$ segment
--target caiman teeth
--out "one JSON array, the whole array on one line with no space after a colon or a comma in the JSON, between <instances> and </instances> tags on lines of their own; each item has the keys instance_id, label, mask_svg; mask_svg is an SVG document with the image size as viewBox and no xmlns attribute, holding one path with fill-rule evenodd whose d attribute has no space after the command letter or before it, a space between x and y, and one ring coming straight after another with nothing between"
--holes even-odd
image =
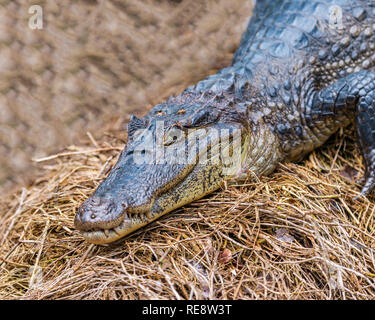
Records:
<instances>
[{"instance_id":1,"label":"caiman teeth","mask_svg":"<svg viewBox=\"0 0 375 320\"><path fill-rule=\"evenodd\" d=\"M119 236L121 235L121 232L120 234L119 229L122 230L118 227L117 227L112 230Z\"/></svg>"},{"instance_id":2,"label":"caiman teeth","mask_svg":"<svg viewBox=\"0 0 375 320\"><path fill-rule=\"evenodd\" d=\"M145 212L130 214L129 213L124 215L124 218L118 226L112 228L104 229L99 229L88 231L82 231L83 236L88 239L91 239L92 242L99 244L108 243L121 238L125 236L124 230L131 228L132 229L138 229L133 227L138 224L143 225L147 224L152 218L152 212Z\"/></svg>"}]
</instances>

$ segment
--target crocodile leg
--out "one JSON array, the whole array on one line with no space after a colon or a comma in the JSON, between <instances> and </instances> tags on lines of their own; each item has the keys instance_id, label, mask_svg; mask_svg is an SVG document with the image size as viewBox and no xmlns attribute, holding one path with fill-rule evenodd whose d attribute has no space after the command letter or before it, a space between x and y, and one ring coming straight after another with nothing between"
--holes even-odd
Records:
<instances>
[{"instance_id":1,"label":"crocodile leg","mask_svg":"<svg viewBox=\"0 0 375 320\"><path fill-rule=\"evenodd\" d=\"M306 122L309 126L319 123L324 125L324 128L337 127L337 124L344 124L354 117L356 126L357 138L360 149L364 159L365 167L365 174L362 180L364 185L361 191L361 195L368 195L375 187L375 72L364 70L350 75L323 89L312 94L309 102L307 102L305 118Z\"/></svg>"}]
</instances>

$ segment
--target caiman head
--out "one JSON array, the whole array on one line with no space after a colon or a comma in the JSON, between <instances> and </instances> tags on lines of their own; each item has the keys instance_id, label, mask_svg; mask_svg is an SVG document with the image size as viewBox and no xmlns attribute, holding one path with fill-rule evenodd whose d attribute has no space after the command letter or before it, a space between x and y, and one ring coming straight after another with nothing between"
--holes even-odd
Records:
<instances>
[{"instance_id":1,"label":"caiman head","mask_svg":"<svg viewBox=\"0 0 375 320\"><path fill-rule=\"evenodd\" d=\"M75 227L80 230L85 239L91 243L102 244L112 242L126 235L175 209L202 197L216 190L226 178L235 175L241 168L243 157L244 133L245 127L242 120L245 116L237 111L241 108L236 108L236 112L228 112L228 107L222 111L216 106L188 104L165 103L156 106L142 119L132 116L128 126L128 143L110 173L91 196L79 208L75 217Z\"/></svg>"}]
</instances>

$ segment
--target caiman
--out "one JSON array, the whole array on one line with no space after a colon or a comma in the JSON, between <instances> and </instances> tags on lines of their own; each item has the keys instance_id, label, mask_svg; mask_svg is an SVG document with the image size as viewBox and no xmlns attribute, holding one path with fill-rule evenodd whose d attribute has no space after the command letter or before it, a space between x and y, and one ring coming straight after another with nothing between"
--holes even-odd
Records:
<instances>
[{"instance_id":1,"label":"caiman","mask_svg":"<svg viewBox=\"0 0 375 320\"><path fill-rule=\"evenodd\" d=\"M359 196L367 196L375 187L375 1L355 0L258 0L247 28L243 35L231 65L210 76L164 102L153 107L144 118L132 116L128 124L128 141L117 162L109 174L92 195L79 208L75 217L75 226L90 243L102 244L114 241L153 221L163 215L217 190L226 179L240 179L270 174L280 162L297 161L322 144L340 128L354 122L358 145L364 160L365 172L362 181L363 186Z\"/></svg>"}]
</instances>

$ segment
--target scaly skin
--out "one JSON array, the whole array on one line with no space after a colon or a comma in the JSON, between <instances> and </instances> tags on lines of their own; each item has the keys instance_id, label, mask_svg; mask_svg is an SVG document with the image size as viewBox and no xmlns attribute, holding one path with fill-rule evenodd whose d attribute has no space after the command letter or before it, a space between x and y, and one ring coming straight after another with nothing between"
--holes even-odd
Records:
<instances>
[{"instance_id":1,"label":"scaly skin","mask_svg":"<svg viewBox=\"0 0 375 320\"><path fill-rule=\"evenodd\" d=\"M355 120L359 145L366 165L363 188L361 194L366 195L373 190L375 182L375 1L334 0L330 1L300 0L280 1L268 0L258 1L252 17L231 65L154 108L142 119L132 118L128 126L129 140L115 167L90 198L83 203L76 214L75 224L88 241L100 244L114 241L147 224L166 213L197 199L219 188L225 179L252 175L259 176L271 173L280 161L293 161L301 159L308 153L321 145L337 130ZM228 171L223 162L222 154L214 147L220 147L239 159L239 164ZM196 145L189 139L196 132L201 132L201 140L210 137L209 143ZM187 158L193 152L187 151L187 146L193 146L197 152L191 161L178 163L177 159ZM225 140L212 133L219 132L230 132L230 138ZM145 162L135 161L134 155L149 159ZM161 120L163 124L162 134L157 135Z\"/></svg>"}]
</instances>

